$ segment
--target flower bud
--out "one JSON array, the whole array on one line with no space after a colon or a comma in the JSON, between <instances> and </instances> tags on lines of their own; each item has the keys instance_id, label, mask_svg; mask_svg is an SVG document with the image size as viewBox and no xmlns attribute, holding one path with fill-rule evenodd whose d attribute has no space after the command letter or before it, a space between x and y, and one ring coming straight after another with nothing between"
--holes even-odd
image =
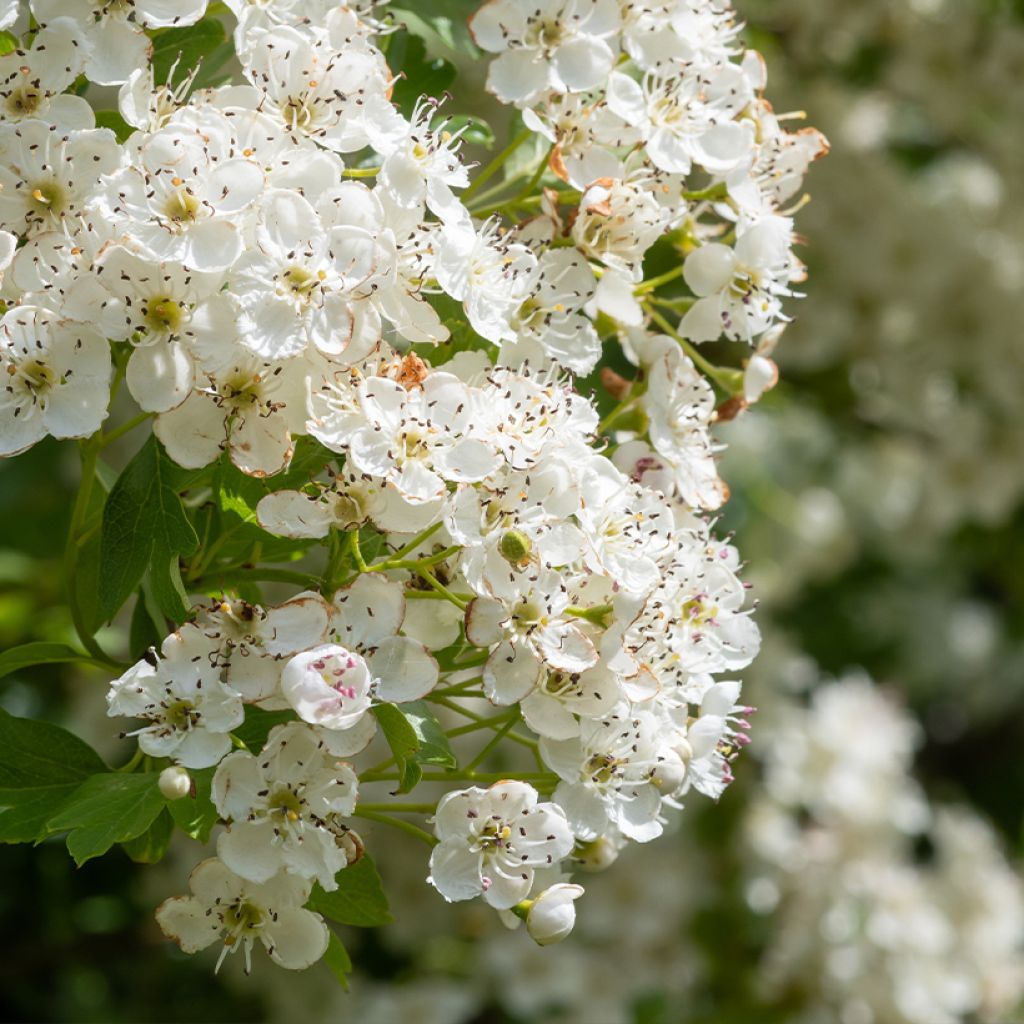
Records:
<instances>
[{"instance_id":1,"label":"flower bud","mask_svg":"<svg viewBox=\"0 0 1024 1024\"><path fill-rule=\"evenodd\" d=\"M619 847L606 837L601 837L589 842L577 842L572 855L574 859L583 870L593 872L603 871L612 865L617 859L619 852Z\"/></svg>"},{"instance_id":2,"label":"flower bud","mask_svg":"<svg viewBox=\"0 0 1024 1024\"><path fill-rule=\"evenodd\" d=\"M187 770L180 766L171 766L164 769L159 776L158 785L161 794L168 800L178 800L190 795L192 790L192 780Z\"/></svg>"},{"instance_id":3,"label":"flower bud","mask_svg":"<svg viewBox=\"0 0 1024 1024\"><path fill-rule=\"evenodd\" d=\"M499 542L499 551L503 558L513 565L518 566L528 562L532 551L532 543L527 535L518 530L511 529L504 532Z\"/></svg>"},{"instance_id":4,"label":"flower bud","mask_svg":"<svg viewBox=\"0 0 1024 1024\"><path fill-rule=\"evenodd\" d=\"M544 890L530 905L526 918L527 932L541 947L563 941L572 932L575 922L575 912L574 901L584 894L584 887L574 884L558 883Z\"/></svg>"}]
</instances>

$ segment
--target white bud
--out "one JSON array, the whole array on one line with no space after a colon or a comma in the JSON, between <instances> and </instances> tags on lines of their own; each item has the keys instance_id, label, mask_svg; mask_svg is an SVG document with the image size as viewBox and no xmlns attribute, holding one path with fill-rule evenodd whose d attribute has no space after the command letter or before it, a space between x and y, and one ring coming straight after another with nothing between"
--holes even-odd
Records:
<instances>
[{"instance_id":1,"label":"white bud","mask_svg":"<svg viewBox=\"0 0 1024 1024\"><path fill-rule=\"evenodd\" d=\"M732 279L736 263L735 254L731 248L720 243L709 243L689 254L684 265L684 277L688 285L697 296L705 296L721 291Z\"/></svg>"},{"instance_id":2,"label":"white bud","mask_svg":"<svg viewBox=\"0 0 1024 1024\"><path fill-rule=\"evenodd\" d=\"M168 800L178 800L190 795L192 787L192 780L187 770L180 766L170 766L161 772L158 783L161 794Z\"/></svg>"},{"instance_id":3,"label":"white bud","mask_svg":"<svg viewBox=\"0 0 1024 1024\"><path fill-rule=\"evenodd\" d=\"M526 917L527 932L539 945L544 946L560 942L572 932L575 922L575 912L574 901L583 895L584 887L575 884L559 883L546 888L531 904Z\"/></svg>"}]
</instances>

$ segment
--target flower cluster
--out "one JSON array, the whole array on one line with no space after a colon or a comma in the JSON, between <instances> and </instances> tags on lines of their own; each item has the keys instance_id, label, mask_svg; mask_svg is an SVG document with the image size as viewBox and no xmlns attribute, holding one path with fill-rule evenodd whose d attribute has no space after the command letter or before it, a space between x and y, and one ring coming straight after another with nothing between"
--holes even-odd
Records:
<instances>
[{"instance_id":1,"label":"flower cluster","mask_svg":"<svg viewBox=\"0 0 1024 1024\"><path fill-rule=\"evenodd\" d=\"M8 63L0 129L0 238L9 310L0 322L0 453L17 454L43 438L101 438L113 390L121 379L170 460L216 491L229 471L263 481L248 527L298 553L323 540L328 564L311 588L275 605L203 578L204 567L249 572L260 553L231 562L213 545L188 566L182 591L210 597L110 687L109 714L134 719L141 754L171 764L164 795L181 796L181 770L212 770L211 799L222 829L214 858L195 869L191 896L165 902L157 919L190 952L222 939L230 951L261 941L283 967L305 967L324 953L330 936L308 903L314 883L329 894L363 853L352 817L395 818L361 803L366 785L420 781L414 726L445 734L434 713L469 719L453 736L491 728L495 739L460 767L455 755L424 782L482 782L434 800L434 837L402 821L433 845L428 881L449 901L481 897L544 945L568 934L580 889L557 869L610 864L625 843L652 841L688 791L720 797L749 728L737 678L759 647L734 546L715 537L706 515L726 501L710 427L754 402L776 380L771 354L802 267L793 253L793 200L808 165L827 148L816 131L786 132L763 97L764 63L741 45L732 12L718 0L618 4L609 0L491 0L469 20L475 44L492 55L486 87L517 110L525 129L474 181L462 156L464 134L430 97L401 110L386 53L391 30L359 5L231 3L242 81L200 88L194 71L160 83L146 57L160 29L199 21L205 2L101 4L95 12L32 0L33 21ZM120 88L119 139L72 87L83 79ZM476 770L504 737L535 753L537 770ZM595 371L607 347L634 376L602 372L607 398L575 389L574 377ZM300 437L325 456L298 486L274 485L293 462ZM732 366L715 366L694 345L721 339L745 344ZM263 712L278 716L263 742L242 739L238 729ZM394 757L373 768L347 761L386 741Z\"/></svg>"}]
</instances>

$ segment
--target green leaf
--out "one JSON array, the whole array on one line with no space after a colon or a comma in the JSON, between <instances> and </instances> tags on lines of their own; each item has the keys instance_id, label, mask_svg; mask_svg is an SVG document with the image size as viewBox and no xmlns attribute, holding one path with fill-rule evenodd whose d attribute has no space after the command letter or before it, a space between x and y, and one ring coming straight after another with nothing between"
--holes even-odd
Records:
<instances>
[{"instance_id":1,"label":"green leaf","mask_svg":"<svg viewBox=\"0 0 1024 1024\"><path fill-rule=\"evenodd\" d=\"M84 780L107 769L102 759L83 741L66 730L48 723L13 716L0 708L0 843L31 842L40 837L49 818L62 807Z\"/></svg>"},{"instance_id":2,"label":"green leaf","mask_svg":"<svg viewBox=\"0 0 1024 1024\"><path fill-rule=\"evenodd\" d=\"M159 773L128 774L108 772L91 776L76 789L62 809L47 822L46 831L50 834L68 831L67 848L78 866L106 852L116 843L123 843L143 834L167 804L158 787Z\"/></svg>"},{"instance_id":3,"label":"green leaf","mask_svg":"<svg viewBox=\"0 0 1024 1024\"><path fill-rule=\"evenodd\" d=\"M418 748L414 756L418 762L453 769L457 768L457 759L451 747L447 735L425 701L402 703L400 710L414 730L418 740Z\"/></svg>"},{"instance_id":4,"label":"green leaf","mask_svg":"<svg viewBox=\"0 0 1024 1024\"><path fill-rule=\"evenodd\" d=\"M138 660L151 647L159 647L166 633L165 623L152 601L147 595L144 588L140 588L133 609L129 632L129 650L132 660Z\"/></svg>"},{"instance_id":5,"label":"green leaf","mask_svg":"<svg viewBox=\"0 0 1024 1024\"><path fill-rule=\"evenodd\" d=\"M25 668L37 665L74 662L101 665L85 653L62 643L33 642L6 650L0 657L0 678Z\"/></svg>"},{"instance_id":6,"label":"green leaf","mask_svg":"<svg viewBox=\"0 0 1024 1024\"><path fill-rule=\"evenodd\" d=\"M155 599L162 613L175 622L183 622L189 607L178 569L179 558L193 553L198 545L198 539L173 485L175 470L154 437L150 437L121 474L108 496L103 515L99 588L100 605L103 618L109 620L135 590L148 567Z\"/></svg>"},{"instance_id":7,"label":"green leaf","mask_svg":"<svg viewBox=\"0 0 1024 1024\"><path fill-rule=\"evenodd\" d=\"M119 143L124 143L134 130L124 119L122 115L116 110L101 110L95 112L96 126L100 128L107 128L112 130Z\"/></svg>"},{"instance_id":8,"label":"green leaf","mask_svg":"<svg viewBox=\"0 0 1024 1024\"><path fill-rule=\"evenodd\" d=\"M335 877L339 887L333 892L325 892L319 884L315 885L308 903L309 908L336 922L361 927L374 927L390 923L393 919L390 913L381 878L371 858L366 853L357 862L341 870Z\"/></svg>"},{"instance_id":9,"label":"green leaf","mask_svg":"<svg viewBox=\"0 0 1024 1024\"><path fill-rule=\"evenodd\" d=\"M468 28L467 19L479 5L478 0L417 0L415 11L402 8L390 8L391 12L400 23L404 24L408 31L425 39L431 52L448 51L480 59L481 52L474 42Z\"/></svg>"},{"instance_id":10,"label":"green leaf","mask_svg":"<svg viewBox=\"0 0 1024 1024\"><path fill-rule=\"evenodd\" d=\"M296 720L295 713L291 710L268 711L255 706L247 706L245 713L245 718L241 726L234 730L234 736L242 742L248 750L255 753L259 752L265 744L270 731L277 725Z\"/></svg>"},{"instance_id":11,"label":"green leaf","mask_svg":"<svg viewBox=\"0 0 1024 1024\"><path fill-rule=\"evenodd\" d=\"M130 859L136 863L154 864L162 860L168 849L174 829L174 822L166 807L157 816L147 830L137 837L121 844Z\"/></svg>"},{"instance_id":12,"label":"green leaf","mask_svg":"<svg viewBox=\"0 0 1024 1024\"><path fill-rule=\"evenodd\" d=\"M424 40L420 36L400 31L389 41L388 62L393 72L401 72L402 76L394 83L392 99L406 116L410 116L420 96L425 95L437 98L442 96L457 74L456 68L448 61L439 57L432 58L428 57Z\"/></svg>"},{"instance_id":13,"label":"green leaf","mask_svg":"<svg viewBox=\"0 0 1024 1024\"><path fill-rule=\"evenodd\" d=\"M153 34L153 57L152 61L154 80L159 84L166 83L177 60L172 85L181 82L187 74L201 62L214 61L216 52L221 51L226 41L226 29L218 19L203 19L189 27L164 29Z\"/></svg>"},{"instance_id":14,"label":"green leaf","mask_svg":"<svg viewBox=\"0 0 1024 1024\"><path fill-rule=\"evenodd\" d=\"M9 31L0 31L0 55L4 55L12 52L20 47L21 43L17 36Z\"/></svg>"},{"instance_id":15,"label":"green leaf","mask_svg":"<svg viewBox=\"0 0 1024 1024\"><path fill-rule=\"evenodd\" d=\"M329 942L323 961L346 992L349 990L348 976L352 971L352 963L346 949L341 941L335 933L331 931Z\"/></svg>"},{"instance_id":16,"label":"green leaf","mask_svg":"<svg viewBox=\"0 0 1024 1024\"><path fill-rule=\"evenodd\" d=\"M177 800L169 801L167 806L170 815L179 828L192 838L205 843L219 818L211 796L212 780L216 767L198 770L189 770L193 783L194 794Z\"/></svg>"},{"instance_id":17,"label":"green leaf","mask_svg":"<svg viewBox=\"0 0 1024 1024\"><path fill-rule=\"evenodd\" d=\"M376 706L373 711L394 755L400 776L400 783L395 793L409 793L418 783L422 775L421 764L431 764L449 768L457 767L456 758L440 725L423 702L411 702L401 706L386 704Z\"/></svg>"}]
</instances>

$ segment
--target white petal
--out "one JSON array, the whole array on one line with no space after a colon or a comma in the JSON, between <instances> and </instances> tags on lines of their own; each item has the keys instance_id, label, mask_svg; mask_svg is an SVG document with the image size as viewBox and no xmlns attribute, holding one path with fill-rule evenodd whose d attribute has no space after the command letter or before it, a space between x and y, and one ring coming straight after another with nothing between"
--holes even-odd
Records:
<instances>
[{"instance_id":1,"label":"white petal","mask_svg":"<svg viewBox=\"0 0 1024 1024\"><path fill-rule=\"evenodd\" d=\"M373 675L379 680L378 695L382 701L398 703L417 700L423 697L433 689L438 679L438 664L419 642L407 637L392 637L384 640L380 646L367 660Z\"/></svg>"},{"instance_id":2,"label":"white petal","mask_svg":"<svg viewBox=\"0 0 1024 1024\"><path fill-rule=\"evenodd\" d=\"M306 909L297 907L288 907L277 910L277 919L265 924L262 939L272 960L286 969L301 970L307 968L320 959L326 952L330 937L330 931L320 915Z\"/></svg>"}]
</instances>

